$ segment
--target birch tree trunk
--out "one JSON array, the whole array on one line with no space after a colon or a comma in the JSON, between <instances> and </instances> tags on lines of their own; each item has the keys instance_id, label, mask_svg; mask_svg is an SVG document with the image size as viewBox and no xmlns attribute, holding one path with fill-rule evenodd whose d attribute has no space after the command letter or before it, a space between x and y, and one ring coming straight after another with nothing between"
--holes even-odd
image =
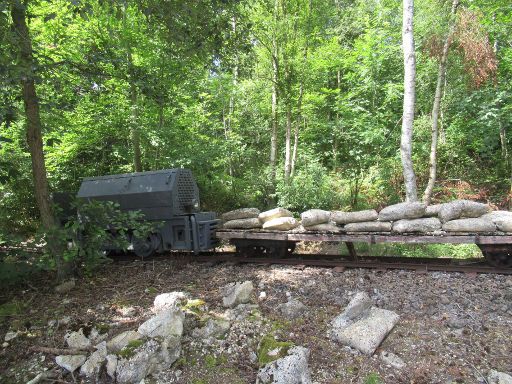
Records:
<instances>
[{"instance_id":1,"label":"birch tree trunk","mask_svg":"<svg viewBox=\"0 0 512 384\"><path fill-rule=\"evenodd\" d=\"M454 30L455 22L455 15L459 4L459 0L453 0L452 4L449 29L444 42L438 69L438 75L435 94L432 111L431 149L430 151L429 168L429 179L423 195L423 202L428 205L431 201L432 195L436 180L437 174L437 150L439 134L439 121L441 101L444 89L447 67L447 60L450 42Z\"/></svg>"},{"instance_id":2,"label":"birch tree trunk","mask_svg":"<svg viewBox=\"0 0 512 384\"><path fill-rule=\"evenodd\" d=\"M278 86L279 76L278 53L277 28L279 1L275 0L274 3L274 13L273 18L274 28L272 40L272 50L271 54L272 68L272 89L271 112L271 137L270 160L270 167L271 171L270 178L271 185L275 187L276 173L277 148L278 128Z\"/></svg>"},{"instance_id":3,"label":"birch tree trunk","mask_svg":"<svg viewBox=\"0 0 512 384\"><path fill-rule=\"evenodd\" d=\"M284 178L285 176L285 182L289 182L291 171L291 136L292 120L291 101L288 101L286 108L286 126L285 149L285 173Z\"/></svg>"},{"instance_id":4,"label":"birch tree trunk","mask_svg":"<svg viewBox=\"0 0 512 384\"><path fill-rule=\"evenodd\" d=\"M403 0L403 27L402 31L404 63L404 92L403 111L401 141L400 147L406 196L406 201L417 201L417 191L416 178L413 167L412 158L412 149L413 129L415 102L415 54L413 30L414 0Z\"/></svg>"}]
</instances>

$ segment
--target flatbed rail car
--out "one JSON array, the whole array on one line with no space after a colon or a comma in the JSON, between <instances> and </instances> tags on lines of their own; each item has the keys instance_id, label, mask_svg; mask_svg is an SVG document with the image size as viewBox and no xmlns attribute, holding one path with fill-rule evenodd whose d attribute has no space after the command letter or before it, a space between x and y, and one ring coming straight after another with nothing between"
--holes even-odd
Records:
<instances>
[{"instance_id":1,"label":"flatbed rail car","mask_svg":"<svg viewBox=\"0 0 512 384\"><path fill-rule=\"evenodd\" d=\"M478 246L489 264L496 267L505 268L512 267L512 235L482 234L457 234L451 233L431 235L425 234L364 233L352 234L308 232L289 232L254 230L227 230L217 229L216 234L217 238L223 240L229 240L236 248L238 252L248 256L254 256L263 253L273 257L284 257L294 252L297 242L305 241L345 243L351 257L357 259L354 243L365 243L369 244L388 243L427 244L474 244Z\"/></svg>"}]
</instances>

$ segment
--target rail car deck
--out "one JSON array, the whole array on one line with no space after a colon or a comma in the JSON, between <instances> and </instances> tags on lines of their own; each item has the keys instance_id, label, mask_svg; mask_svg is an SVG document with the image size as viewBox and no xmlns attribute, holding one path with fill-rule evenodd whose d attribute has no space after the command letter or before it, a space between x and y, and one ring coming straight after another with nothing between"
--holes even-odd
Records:
<instances>
[{"instance_id":1,"label":"rail car deck","mask_svg":"<svg viewBox=\"0 0 512 384\"><path fill-rule=\"evenodd\" d=\"M357 255L353 244L359 242L370 244L385 243L432 244L476 244L490 264L499 267L512 267L512 234L498 234L494 233L486 234L457 233L429 234L365 233L352 234L338 233L300 232L265 231L261 230L217 230L216 235L218 239L228 240L237 247L237 251L250 255L263 250L275 256L281 256L294 251L296 242L305 241L327 241L345 243L351 257L356 259Z\"/></svg>"}]
</instances>

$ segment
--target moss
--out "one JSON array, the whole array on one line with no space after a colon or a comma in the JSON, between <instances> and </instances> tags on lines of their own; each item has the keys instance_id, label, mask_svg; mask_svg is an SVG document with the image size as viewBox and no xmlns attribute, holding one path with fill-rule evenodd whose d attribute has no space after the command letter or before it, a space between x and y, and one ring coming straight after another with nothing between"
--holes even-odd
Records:
<instances>
[{"instance_id":1,"label":"moss","mask_svg":"<svg viewBox=\"0 0 512 384\"><path fill-rule=\"evenodd\" d=\"M205 358L205 362L208 368L214 368L217 364L217 360L215 356L211 355L207 355Z\"/></svg>"},{"instance_id":2,"label":"moss","mask_svg":"<svg viewBox=\"0 0 512 384\"><path fill-rule=\"evenodd\" d=\"M260 342L258 348L258 361L260 366L263 366L287 355L289 349L295 345L291 342L286 342L276 341L272 335L266 335Z\"/></svg>"},{"instance_id":3,"label":"moss","mask_svg":"<svg viewBox=\"0 0 512 384\"><path fill-rule=\"evenodd\" d=\"M192 382L192 384L208 384L206 380L204 379L194 379Z\"/></svg>"},{"instance_id":4,"label":"moss","mask_svg":"<svg viewBox=\"0 0 512 384\"><path fill-rule=\"evenodd\" d=\"M121 357L127 359L131 357L135 354L135 350L139 347L144 344L144 340L131 340L127 345L127 346L122 349L118 354Z\"/></svg>"},{"instance_id":5,"label":"moss","mask_svg":"<svg viewBox=\"0 0 512 384\"><path fill-rule=\"evenodd\" d=\"M95 327L100 334L104 334L108 332L110 330L110 326L108 324L104 323L97 323L99 324L95 324Z\"/></svg>"},{"instance_id":6,"label":"moss","mask_svg":"<svg viewBox=\"0 0 512 384\"><path fill-rule=\"evenodd\" d=\"M187 361L186 357L182 357L176 361L173 365L173 368L176 369L180 369L186 366L187 365Z\"/></svg>"},{"instance_id":7,"label":"moss","mask_svg":"<svg viewBox=\"0 0 512 384\"><path fill-rule=\"evenodd\" d=\"M383 382L380 376L376 373L371 373L367 376L366 376L363 382L365 384L382 384Z\"/></svg>"}]
</instances>

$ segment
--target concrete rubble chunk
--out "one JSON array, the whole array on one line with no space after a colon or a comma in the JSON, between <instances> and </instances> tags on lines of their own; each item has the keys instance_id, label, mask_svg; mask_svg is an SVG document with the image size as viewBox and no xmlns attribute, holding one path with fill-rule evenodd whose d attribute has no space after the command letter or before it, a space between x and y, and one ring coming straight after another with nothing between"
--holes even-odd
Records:
<instances>
[{"instance_id":1,"label":"concrete rubble chunk","mask_svg":"<svg viewBox=\"0 0 512 384\"><path fill-rule=\"evenodd\" d=\"M431 218L424 218L407 220L405 219L399 220L393 223L393 227L392 228L393 232L402 233L411 233L415 232L424 233L429 233L441 229L441 223L439 219L433 217Z\"/></svg>"},{"instance_id":2,"label":"concrete rubble chunk","mask_svg":"<svg viewBox=\"0 0 512 384\"><path fill-rule=\"evenodd\" d=\"M278 207L267 211L261 212L258 217L261 223L265 223L271 220L284 217L293 217L293 214L289 211L283 208Z\"/></svg>"},{"instance_id":3,"label":"concrete rubble chunk","mask_svg":"<svg viewBox=\"0 0 512 384\"><path fill-rule=\"evenodd\" d=\"M299 226L301 224L295 218L291 217L279 217L281 218L276 218L265 222L262 227L263 229L274 230L280 230L285 231L293 229Z\"/></svg>"},{"instance_id":4,"label":"concrete rubble chunk","mask_svg":"<svg viewBox=\"0 0 512 384\"><path fill-rule=\"evenodd\" d=\"M395 312L383 309L372 307L369 311L368 315L342 329L334 329L334 337L338 342L356 349L365 354L372 355L390 331L391 331L398 321L399 317Z\"/></svg>"},{"instance_id":5,"label":"concrete rubble chunk","mask_svg":"<svg viewBox=\"0 0 512 384\"><path fill-rule=\"evenodd\" d=\"M380 358L384 363L393 367L397 369L402 369L405 367L405 363L400 357L393 353L386 351L382 351L380 354Z\"/></svg>"},{"instance_id":6,"label":"concrete rubble chunk","mask_svg":"<svg viewBox=\"0 0 512 384\"><path fill-rule=\"evenodd\" d=\"M66 333L64 337L67 344L69 348L76 349L87 349L91 346L91 342L83 333L83 329L81 328L76 332L70 332Z\"/></svg>"},{"instance_id":7,"label":"concrete rubble chunk","mask_svg":"<svg viewBox=\"0 0 512 384\"><path fill-rule=\"evenodd\" d=\"M222 214L221 219L225 222L231 221L234 220L254 218L258 218L259 214L260 214L260 210L256 208L241 208L239 209L233 210Z\"/></svg>"},{"instance_id":8,"label":"concrete rubble chunk","mask_svg":"<svg viewBox=\"0 0 512 384\"><path fill-rule=\"evenodd\" d=\"M192 333L192 337L198 338L205 339L212 337L217 338L224 336L229 330L231 325L229 320L220 318L216 318L214 319L210 318L204 327L194 329Z\"/></svg>"},{"instance_id":9,"label":"concrete rubble chunk","mask_svg":"<svg viewBox=\"0 0 512 384\"><path fill-rule=\"evenodd\" d=\"M85 363L81 366L80 370L80 374L89 378L94 378L98 376L102 366L106 358L107 354L107 346L105 340L96 346L96 351L91 354Z\"/></svg>"},{"instance_id":10,"label":"concrete rubble chunk","mask_svg":"<svg viewBox=\"0 0 512 384\"><path fill-rule=\"evenodd\" d=\"M254 287L251 281L246 281L242 283L238 282L229 284L224 287L223 290L224 297L223 298L223 306L231 308L241 304L249 303Z\"/></svg>"},{"instance_id":11,"label":"concrete rubble chunk","mask_svg":"<svg viewBox=\"0 0 512 384\"><path fill-rule=\"evenodd\" d=\"M158 313L165 310L172 309L179 309L182 305L186 303L189 297L188 293L177 291L173 291L175 292L170 292L157 295L154 300L152 309L154 313Z\"/></svg>"},{"instance_id":12,"label":"concrete rubble chunk","mask_svg":"<svg viewBox=\"0 0 512 384\"><path fill-rule=\"evenodd\" d=\"M352 232L390 232L392 227L391 222L373 221L371 222L363 222L346 224L344 227L344 230L349 233Z\"/></svg>"},{"instance_id":13,"label":"concrete rubble chunk","mask_svg":"<svg viewBox=\"0 0 512 384\"><path fill-rule=\"evenodd\" d=\"M115 380L117 364L118 363L118 359L117 355L111 354L106 356L106 369L107 373L111 378Z\"/></svg>"},{"instance_id":14,"label":"concrete rubble chunk","mask_svg":"<svg viewBox=\"0 0 512 384\"><path fill-rule=\"evenodd\" d=\"M356 320L364 315L366 315L373 304L373 302L366 292L357 292L354 296L341 314L336 317L332 322L333 327L338 330L344 328Z\"/></svg>"},{"instance_id":15,"label":"concrete rubble chunk","mask_svg":"<svg viewBox=\"0 0 512 384\"><path fill-rule=\"evenodd\" d=\"M394 221L402 219L411 219L420 218L424 216L426 208L426 205L422 203L416 202L408 203L410 202L404 202L389 206L384 208L380 211L378 216L378 220L383 221Z\"/></svg>"},{"instance_id":16,"label":"concrete rubble chunk","mask_svg":"<svg viewBox=\"0 0 512 384\"><path fill-rule=\"evenodd\" d=\"M328 222L330 223L326 223L314 225L302 228L307 231L328 232L334 232L332 233L342 232L343 228L338 226L333 222Z\"/></svg>"},{"instance_id":17,"label":"concrete rubble chunk","mask_svg":"<svg viewBox=\"0 0 512 384\"><path fill-rule=\"evenodd\" d=\"M328 223L330 220L331 213L328 211L317 209L311 209L302 213L301 214L301 221L303 226L306 227L312 226L314 225Z\"/></svg>"},{"instance_id":18,"label":"concrete rubble chunk","mask_svg":"<svg viewBox=\"0 0 512 384\"><path fill-rule=\"evenodd\" d=\"M449 221L444 223L442 228L447 232L465 232L470 233L491 232L495 232L496 228L495 224L491 221L478 218L470 218L466 219L458 219Z\"/></svg>"},{"instance_id":19,"label":"concrete rubble chunk","mask_svg":"<svg viewBox=\"0 0 512 384\"><path fill-rule=\"evenodd\" d=\"M109 352L118 352L127 346L130 342L142 339L143 336L138 332L131 330L122 333L116 336L107 342L107 348Z\"/></svg>"},{"instance_id":20,"label":"concrete rubble chunk","mask_svg":"<svg viewBox=\"0 0 512 384\"><path fill-rule=\"evenodd\" d=\"M224 229L246 229L261 228L261 223L259 219L257 218L248 218L246 219L241 219L231 220L224 223L223 226Z\"/></svg>"},{"instance_id":21,"label":"concrete rubble chunk","mask_svg":"<svg viewBox=\"0 0 512 384\"><path fill-rule=\"evenodd\" d=\"M74 372L76 370L85 363L85 362L87 358L85 355L60 355L55 357L56 364L70 372Z\"/></svg>"},{"instance_id":22,"label":"concrete rubble chunk","mask_svg":"<svg viewBox=\"0 0 512 384\"><path fill-rule=\"evenodd\" d=\"M183 332L183 327L184 315L182 311L169 309L170 310L165 310L155 315L139 326L138 332L144 336L153 338L158 336L162 337L175 336L181 336Z\"/></svg>"},{"instance_id":23,"label":"concrete rubble chunk","mask_svg":"<svg viewBox=\"0 0 512 384\"><path fill-rule=\"evenodd\" d=\"M494 370L490 370L487 379L488 384L512 384L512 376L508 374Z\"/></svg>"},{"instance_id":24,"label":"concrete rubble chunk","mask_svg":"<svg viewBox=\"0 0 512 384\"><path fill-rule=\"evenodd\" d=\"M284 318L292 320L299 317L306 312L307 306L297 299L288 298L290 299L285 303L279 304L277 307L277 309Z\"/></svg>"},{"instance_id":25,"label":"concrete rubble chunk","mask_svg":"<svg viewBox=\"0 0 512 384\"><path fill-rule=\"evenodd\" d=\"M451 202L442 204L438 216L442 223L453 220L461 218L476 218L490 212L490 207L486 204L481 203L468 200L456 200Z\"/></svg>"},{"instance_id":26,"label":"concrete rubble chunk","mask_svg":"<svg viewBox=\"0 0 512 384\"><path fill-rule=\"evenodd\" d=\"M367 222L377 220L378 216L377 210L367 210L351 212L335 211L331 211L331 220L340 225L345 224L360 222Z\"/></svg>"},{"instance_id":27,"label":"concrete rubble chunk","mask_svg":"<svg viewBox=\"0 0 512 384\"><path fill-rule=\"evenodd\" d=\"M310 384L312 383L310 370L308 366L309 350L306 348L298 346L289 349L287 356L278 359L260 369L257 376L256 384Z\"/></svg>"}]
</instances>

